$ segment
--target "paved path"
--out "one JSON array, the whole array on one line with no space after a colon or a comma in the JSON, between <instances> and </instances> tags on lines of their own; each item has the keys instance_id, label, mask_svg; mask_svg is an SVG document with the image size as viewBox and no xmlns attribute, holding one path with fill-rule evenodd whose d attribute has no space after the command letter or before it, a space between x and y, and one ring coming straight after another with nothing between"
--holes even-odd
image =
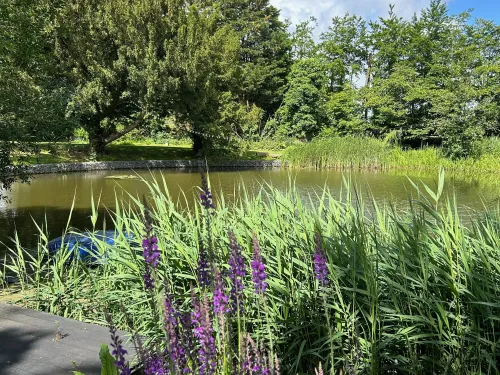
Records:
<instances>
[{"instance_id":1,"label":"paved path","mask_svg":"<svg viewBox=\"0 0 500 375\"><path fill-rule=\"evenodd\" d=\"M17 306L0 303L0 375L71 375L74 370L80 371L87 375L100 375L100 362L98 352L102 343L110 344L110 338L108 328L80 322L45 313L22 308ZM58 321L61 335L56 335ZM125 346L130 354L134 352L131 347Z\"/></svg>"}]
</instances>

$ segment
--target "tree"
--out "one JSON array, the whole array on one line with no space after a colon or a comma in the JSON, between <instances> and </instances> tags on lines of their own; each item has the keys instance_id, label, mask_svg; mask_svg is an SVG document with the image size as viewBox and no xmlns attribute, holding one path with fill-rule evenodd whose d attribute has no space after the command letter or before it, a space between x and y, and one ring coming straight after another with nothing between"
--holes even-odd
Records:
<instances>
[{"instance_id":1,"label":"tree","mask_svg":"<svg viewBox=\"0 0 500 375\"><path fill-rule=\"evenodd\" d=\"M295 31L292 36L292 55L295 60L299 60L313 57L317 51L317 47L313 35L315 27L317 27L317 21L315 17L310 17L309 19L300 23L296 25Z\"/></svg>"},{"instance_id":2,"label":"tree","mask_svg":"<svg viewBox=\"0 0 500 375\"><path fill-rule=\"evenodd\" d=\"M166 0L140 0L132 2L125 0L67 0L62 5L54 22L53 31L60 63L68 73L75 87L69 106L70 112L88 132L91 149L100 154L106 145L134 129L144 125L148 120L173 115L187 125L192 136L194 150L198 152L210 143L206 135L211 132L220 133L220 129L210 128L218 111L218 96L232 87L238 50L236 37L228 28L220 25L220 14L214 11L214 4L206 1ZM123 130L117 131L119 125L124 125Z\"/></svg>"},{"instance_id":3,"label":"tree","mask_svg":"<svg viewBox=\"0 0 500 375\"><path fill-rule=\"evenodd\" d=\"M310 139L316 135L326 125L325 98L326 77L324 73L324 63L320 58L316 57L303 60L299 60L294 63L289 78L289 87L285 94L283 104L276 113L276 120L267 126L277 126L278 133L290 137Z\"/></svg>"},{"instance_id":4,"label":"tree","mask_svg":"<svg viewBox=\"0 0 500 375\"><path fill-rule=\"evenodd\" d=\"M360 17L353 16L346 14L345 16L333 18L332 23L327 32L323 33L320 37L321 42L319 46L320 52L328 62L327 71L328 72L330 91L335 92L342 91L346 84L355 85L362 73L366 72L369 55L369 44L366 22Z\"/></svg>"},{"instance_id":5,"label":"tree","mask_svg":"<svg viewBox=\"0 0 500 375\"><path fill-rule=\"evenodd\" d=\"M221 22L230 26L237 34L240 44L240 55L239 64L242 70L237 93L239 100L250 107L253 103L264 110L267 116L273 115L281 103L286 85L286 78L290 70L291 62L291 42L287 29L288 25L279 20L279 10L269 4L269 0L258 0L254 1L240 0L221 0Z\"/></svg>"},{"instance_id":6,"label":"tree","mask_svg":"<svg viewBox=\"0 0 500 375\"><path fill-rule=\"evenodd\" d=\"M37 155L40 150L37 141L52 141L64 139L71 133L74 124L65 119L65 112L68 90L65 80L55 67L49 36L45 32L46 25L51 16L52 9L44 6L42 2L30 0L5 0L0 3L0 83L0 154L0 179L1 187L0 197L4 197L5 191L17 180L28 181L26 166L27 159Z\"/></svg>"}]
</instances>

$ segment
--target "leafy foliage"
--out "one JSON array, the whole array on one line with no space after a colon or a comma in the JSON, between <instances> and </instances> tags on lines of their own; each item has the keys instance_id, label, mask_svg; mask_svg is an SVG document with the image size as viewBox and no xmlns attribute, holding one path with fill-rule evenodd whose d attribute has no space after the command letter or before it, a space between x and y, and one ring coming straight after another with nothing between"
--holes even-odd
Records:
<instances>
[{"instance_id":1,"label":"leafy foliage","mask_svg":"<svg viewBox=\"0 0 500 375\"><path fill-rule=\"evenodd\" d=\"M276 114L277 130L280 134L301 138L310 139L316 135L324 125L326 118L324 106L325 97L324 94L324 86L326 81L322 61L317 58L309 58L311 59L300 60L294 63L289 79L289 86L284 98L283 104L278 110Z\"/></svg>"},{"instance_id":2,"label":"leafy foliage","mask_svg":"<svg viewBox=\"0 0 500 375\"><path fill-rule=\"evenodd\" d=\"M321 101L298 99L296 71L292 70L283 107L269 124L270 129L276 128L284 111L289 136L302 137L306 134L317 134L318 130L332 128L328 133L337 135L364 134L383 138L397 131L403 143L409 146L419 146L427 144L442 144L446 154L453 158L478 157L480 140L485 136L497 135L499 127L499 107L500 27L492 22L479 19L472 23L468 12L457 15L450 15L444 1L433 0L427 8L410 20L403 20L392 5L387 16L370 22L349 14L334 18L328 31L322 34L319 43L315 45L311 36L313 32L310 21L298 25L294 37L295 65L314 59L322 60L321 72L327 77L316 89L321 93ZM324 112L323 102L326 102L326 116L305 116L304 112L311 114L310 106L318 112ZM290 105L290 97L295 98L294 106Z\"/></svg>"},{"instance_id":3,"label":"leafy foliage","mask_svg":"<svg viewBox=\"0 0 500 375\"><path fill-rule=\"evenodd\" d=\"M0 3L0 82L0 150L0 197L4 197L4 192L17 180L26 181L28 176L25 166L27 158L38 155L39 147L33 143L37 141L56 141L65 140L71 135L73 124L65 119L65 100L68 89L60 73L54 66L54 58L49 52L50 39L45 32L46 23L52 13L39 2L30 0L5 0Z\"/></svg>"}]
</instances>

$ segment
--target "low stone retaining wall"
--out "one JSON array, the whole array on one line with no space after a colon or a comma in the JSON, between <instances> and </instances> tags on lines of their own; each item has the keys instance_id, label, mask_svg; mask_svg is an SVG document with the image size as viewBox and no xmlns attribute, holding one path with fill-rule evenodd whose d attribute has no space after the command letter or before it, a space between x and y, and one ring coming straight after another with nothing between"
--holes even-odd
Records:
<instances>
[{"instance_id":1,"label":"low stone retaining wall","mask_svg":"<svg viewBox=\"0 0 500 375\"><path fill-rule=\"evenodd\" d=\"M147 161L121 161L99 162L66 163L50 164L40 164L29 166L29 173L34 174L59 173L64 172L91 171L101 170L138 169L193 169L206 166L207 162L203 160L151 160ZM253 168L257 169L268 168L280 168L282 164L280 160L238 160L234 161L208 161L209 168L225 168L229 169L238 168Z\"/></svg>"}]
</instances>

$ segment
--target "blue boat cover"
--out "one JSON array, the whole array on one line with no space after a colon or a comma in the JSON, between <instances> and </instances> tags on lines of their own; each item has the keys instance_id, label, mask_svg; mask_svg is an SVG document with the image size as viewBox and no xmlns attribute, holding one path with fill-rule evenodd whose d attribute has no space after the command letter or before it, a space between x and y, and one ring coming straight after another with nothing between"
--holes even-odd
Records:
<instances>
[{"instance_id":1,"label":"blue boat cover","mask_svg":"<svg viewBox=\"0 0 500 375\"><path fill-rule=\"evenodd\" d=\"M114 230L103 230L92 233L86 232L81 234L77 233L73 233L62 236L49 241L48 246L49 253L53 255L60 251L62 247L72 254L68 257L68 261L71 261L75 256L80 260L91 263L102 263L103 259L98 255L98 244L94 242L94 239L104 242L109 245L115 245L115 238L118 237L118 233ZM130 234L124 233L125 236L130 243L134 237Z\"/></svg>"}]
</instances>

